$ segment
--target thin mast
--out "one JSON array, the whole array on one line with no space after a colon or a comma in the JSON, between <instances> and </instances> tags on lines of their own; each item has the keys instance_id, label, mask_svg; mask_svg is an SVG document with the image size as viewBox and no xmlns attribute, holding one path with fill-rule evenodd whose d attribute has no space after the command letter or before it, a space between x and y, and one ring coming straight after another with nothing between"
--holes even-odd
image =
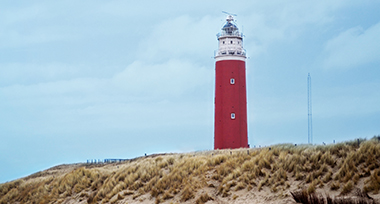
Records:
<instances>
[{"instance_id":1,"label":"thin mast","mask_svg":"<svg viewBox=\"0 0 380 204\"><path fill-rule=\"evenodd\" d=\"M313 143L313 138L312 121L312 98L311 81L311 77L309 72L308 74L307 82L308 92L308 143L311 144Z\"/></svg>"}]
</instances>

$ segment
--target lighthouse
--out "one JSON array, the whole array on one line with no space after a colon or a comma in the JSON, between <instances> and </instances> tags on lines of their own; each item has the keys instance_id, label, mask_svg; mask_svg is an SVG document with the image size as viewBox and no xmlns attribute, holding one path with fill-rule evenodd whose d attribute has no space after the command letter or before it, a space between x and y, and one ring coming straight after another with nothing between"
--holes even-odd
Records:
<instances>
[{"instance_id":1,"label":"lighthouse","mask_svg":"<svg viewBox=\"0 0 380 204\"><path fill-rule=\"evenodd\" d=\"M235 23L232 15L228 15L225 24L217 35L219 45L214 57L216 61L215 66L215 115L214 138L214 149L223 149L244 148L249 147L248 143L247 128L247 111L246 88L246 68L245 64L246 58L246 54L243 45L243 34L240 32Z\"/></svg>"}]
</instances>

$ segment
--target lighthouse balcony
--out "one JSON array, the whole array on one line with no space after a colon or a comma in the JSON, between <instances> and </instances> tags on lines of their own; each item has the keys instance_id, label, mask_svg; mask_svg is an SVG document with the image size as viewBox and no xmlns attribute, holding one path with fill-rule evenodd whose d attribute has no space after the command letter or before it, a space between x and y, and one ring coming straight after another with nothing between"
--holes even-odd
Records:
<instances>
[{"instance_id":1,"label":"lighthouse balcony","mask_svg":"<svg viewBox=\"0 0 380 204\"><path fill-rule=\"evenodd\" d=\"M240 50L219 50L219 51L215 53L215 57L220 56L231 55L240 56L244 56L245 58L246 54L246 53L244 49Z\"/></svg>"},{"instance_id":2,"label":"lighthouse balcony","mask_svg":"<svg viewBox=\"0 0 380 204\"><path fill-rule=\"evenodd\" d=\"M239 32L232 32L230 33L226 32L222 32L217 34L217 38L219 39L227 37L234 37L243 38L243 34Z\"/></svg>"}]
</instances>

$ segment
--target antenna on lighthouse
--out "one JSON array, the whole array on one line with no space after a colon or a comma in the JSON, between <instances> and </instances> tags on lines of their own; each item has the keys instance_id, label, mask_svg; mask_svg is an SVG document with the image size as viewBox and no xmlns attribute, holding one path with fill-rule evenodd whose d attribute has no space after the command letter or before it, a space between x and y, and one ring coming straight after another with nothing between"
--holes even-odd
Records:
<instances>
[{"instance_id":1,"label":"antenna on lighthouse","mask_svg":"<svg viewBox=\"0 0 380 204\"><path fill-rule=\"evenodd\" d=\"M222 13L233 16L237 16L237 14L233 14L225 11L222 11Z\"/></svg>"},{"instance_id":2,"label":"antenna on lighthouse","mask_svg":"<svg viewBox=\"0 0 380 204\"><path fill-rule=\"evenodd\" d=\"M237 16L238 15L234 14L228 12L222 11L222 13L224 13L228 15L226 20L229 22L234 21L234 20L233 16Z\"/></svg>"},{"instance_id":3,"label":"antenna on lighthouse","mask_svg":"<svg viewBox=\"0 0 380 204\"><path fill-rule=\"evenodd\" d=\"M313 143L313 139L312 122L312 102L311 81L311 77L309 72L308 74L307 82L308 92L308 143L311 144Z\"/></svg>"}]
</instances>

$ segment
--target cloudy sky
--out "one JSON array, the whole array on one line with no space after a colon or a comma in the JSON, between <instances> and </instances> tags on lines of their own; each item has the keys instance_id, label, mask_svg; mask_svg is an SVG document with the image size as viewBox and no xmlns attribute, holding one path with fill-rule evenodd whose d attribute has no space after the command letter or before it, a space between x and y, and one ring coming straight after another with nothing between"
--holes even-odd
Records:
<instances>
[{"instance_id":1,"label":"cloudy sky","mask_svg":"<svg viewBox=\"0 0 380 204\"><path fill-rule=\"evenodd\" d=\"M329 143L370 137L380 134L380 44L380 2L367 0L359 1L303 1L297 0L251 1L206 1L202 0L182 1L89 1L21 1L3 0L0 5L0 184L63 163L84 162L88 159L127 158L162 152L185 152L213 149L214 50L218 47L216 36L227 17L221 11L236 13L237 24L245 36L244 45L247 52L248 132L250 146L283 143L307 143L307 74L312 76L313 128L314 144Z\"/></svg>"}]
</instances>

